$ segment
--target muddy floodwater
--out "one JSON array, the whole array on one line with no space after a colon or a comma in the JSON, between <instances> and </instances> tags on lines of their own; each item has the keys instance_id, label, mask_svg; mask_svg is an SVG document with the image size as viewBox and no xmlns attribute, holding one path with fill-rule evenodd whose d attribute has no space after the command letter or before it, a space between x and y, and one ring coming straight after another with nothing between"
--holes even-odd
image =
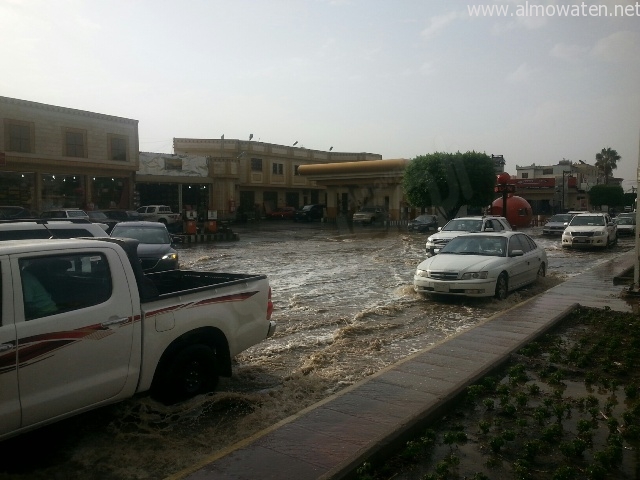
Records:
<instances>
[{"instance_id":1,"label":"muddy floodwater","mask_svg":"<svg viewBox=\"0 0 640 480\"><path fill-rule=\"evenodd\" d=\"M275 336L235 357L232 379L223 378L216 392L173 406L164 406L144 395L54 424L30 433L2 442L3 455L0 464L0 479L161 479L180 471L346 387L416 351L426 348L607 259L634 248L633 239L621 239L617 246L603 251L563 251L559 238L542 238L540 228L524 229L548 252L549 264L546 278L534 285L510 294L507 300L423 298L412 291L412 278L416 266L425 256L426 234L412 234L394 227L388 230L366 227L354 228L325 224L299 224L285 221L267 222L234 228L241 238L237 241L184 245L179 248L182 269L268 274L273 291L274 319L279 324Z\"/></svg>"}]
</instances>

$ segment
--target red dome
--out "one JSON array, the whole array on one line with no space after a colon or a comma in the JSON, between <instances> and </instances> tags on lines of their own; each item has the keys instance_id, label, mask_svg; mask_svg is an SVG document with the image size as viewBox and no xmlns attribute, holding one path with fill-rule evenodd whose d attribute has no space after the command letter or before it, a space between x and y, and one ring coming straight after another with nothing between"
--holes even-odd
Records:
<instances>
[{"instance_id":1,"label":"red dome","mask_svg":"<svg viewBox=\"0 0 640 480\"><path fill-rule=\"evenodd\" d=\"M495 199L491 205L491 214L505 216L509 222L514 228L519 227L521 228L530 226L532 219L532 209L529 203L521 197L509 194L507 200L507 209L506 216L503 212L503 201L502 197Z\"/></svg>"}]
</instances>

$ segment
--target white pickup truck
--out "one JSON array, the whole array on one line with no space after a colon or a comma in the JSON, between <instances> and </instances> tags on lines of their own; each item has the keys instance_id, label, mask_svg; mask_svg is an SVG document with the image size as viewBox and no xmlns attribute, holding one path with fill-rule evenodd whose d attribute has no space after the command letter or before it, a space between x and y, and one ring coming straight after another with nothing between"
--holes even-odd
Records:
<instances>
[{"instance_id":1,"label":"white pickup truck","mask_svg":"<svg viewBox=\"0 0 640 480\"><path fill-rule=\"evenodd\" d=\"M141 392L149 391L162 401L170 403L215 389L219 375L231 376L231 357L273 335L276 326L271 319L273 307L268 279L263 275L238 274L177 270L144 275L137 258L135 240L97 238L6 241L0 245L0 440L90 409L125 399Z\"/></svg>"}]
</instances>

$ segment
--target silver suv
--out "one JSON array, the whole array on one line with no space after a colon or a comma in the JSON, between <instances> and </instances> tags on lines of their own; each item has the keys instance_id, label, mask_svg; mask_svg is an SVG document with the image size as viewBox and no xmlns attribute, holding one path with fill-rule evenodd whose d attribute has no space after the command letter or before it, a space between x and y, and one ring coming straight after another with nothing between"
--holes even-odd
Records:
<instances>
[{"instance_id":1,"label":"silver suv","mask_svg":"<svg viewBox=\"0 0 640 480\"><path fill-rule=\"evenodd\" d=\"M0 220L0 241L15 240L58 238L93 237L107 237L109 236L103 228L96 224L84 219L36 219L30 220L24 219L22 220L10 220L6 221Z\"/></svg>"},{"instance_id":2,"label":"silver suv","mask_svg":"<svg viewBox=\"0 0 640 480\"><path fill-rule=\"evenodd\" d=\"M484 231L489 232L493 231L497 232L513 230L510 224L505 217L497 216L469 216L451 219L444 227L438 228L438 232L428 237L426 244L426 252L428 256L436 255L443 246L447 244L451 239L465 232L479 232Z\"/></svg>"}]
</instances>

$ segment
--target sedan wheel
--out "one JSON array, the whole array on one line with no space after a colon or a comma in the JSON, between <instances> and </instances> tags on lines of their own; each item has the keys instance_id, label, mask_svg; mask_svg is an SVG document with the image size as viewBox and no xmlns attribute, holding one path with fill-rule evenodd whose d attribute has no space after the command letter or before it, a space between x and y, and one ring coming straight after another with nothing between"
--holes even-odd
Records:
<instances>
[{"instance_id":1,"label":"sedan wheel","mask_svg":"<svg viewBox=\"0 0 640 480\"><path fill-rule=\"evenodd\" d=\"M508 292L508 279L506 273L501 273L498 278L496 284L495 297L500 300L506 299Z\"/></svg>"}]
</instances>

